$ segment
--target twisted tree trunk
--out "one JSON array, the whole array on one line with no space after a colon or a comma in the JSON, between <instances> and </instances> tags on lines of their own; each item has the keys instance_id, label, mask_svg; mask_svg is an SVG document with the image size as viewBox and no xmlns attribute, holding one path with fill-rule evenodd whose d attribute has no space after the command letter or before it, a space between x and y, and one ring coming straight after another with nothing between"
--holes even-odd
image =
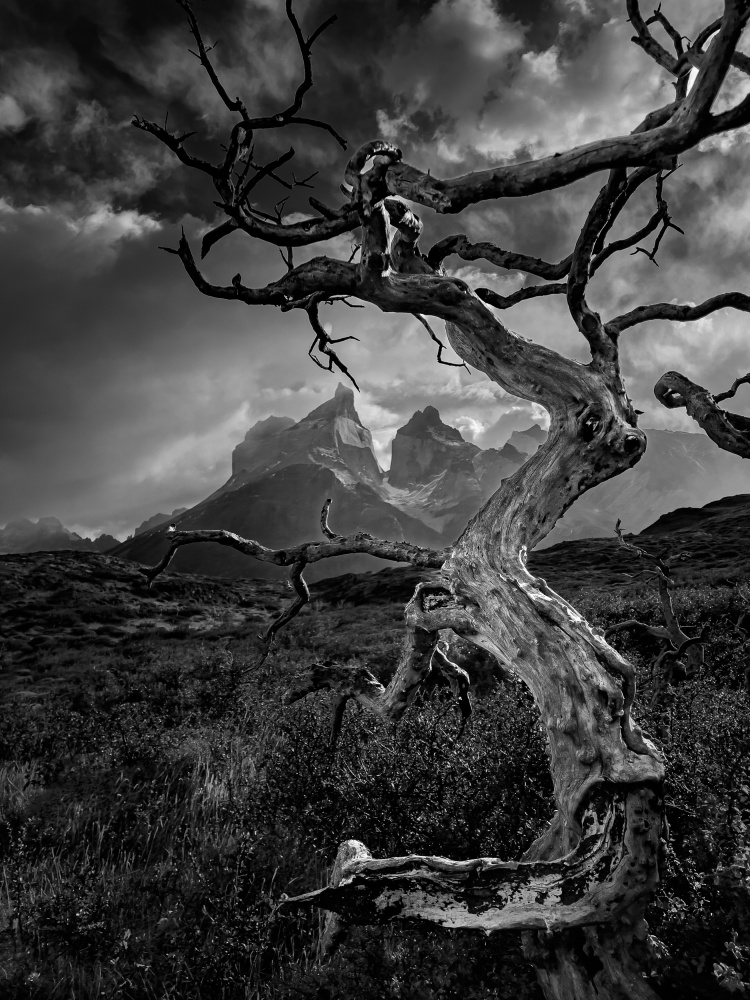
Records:
<instances>
[{"instance_id":1,"label":"twisted tree trunk","mask_svg":"<svg viewBox=\"0 0 750 1000\"><path fill-rule=\"evenodd\" d=\"M646 935L643 914L658 882L663 766L659 754L630 719L634 682L633 668L568 603L526 568L526 556L580 493L634 465L645 449L645 440L614 366L574 365L559 373L549 438L523 468L506 481L468 526L441 570L451 599L430 612L409 605L412 624L432 634L443 623L514 668L531 690L548 733L557 813L552 824L519 863L487 858L466 862L420 857L372 859L364 846L351 841L342 846L331 887L293 901L315 902L353 922L372 923L392 919L424 920L452 927L526 930L525 948L548 998L593 1000L654 997L640 972L639 948ZM451 345L472 365L487 367L476 327L469 338L458 326L450 326ZM336 917L329 924L325 942L334 944L342 937L342 925Z\"/></svg>"},{"instance_id":2,"label":"twisted tree trunk","mask_svg":"<svg viewBox=\"0 0 750 1000\"><path fill-rule=\"evenodd\" d=\"M374 860L364 845L347 841L340 849L330 886L287 902L320 905L340 915L330 919L323 943L339 940L347 920L369 923L397 918L428 921L452 927L526 931L526 950L549 1000L643 1000L654 995L641 975L638 953L646 935L642 913L659 879L662 759L629 717L636 685L633 668L571 606L527 570L526 557L579 495L636 464L646 445L621 379L617 344L623 331L648 320L692 320L726 307L750 311L750 295L728 291L693 306L662 302L637 307L604 323L586 302L587 284L605 261L659 229L650 259L672 224L663 189L679 155L704 139L750 124L750 100L746 96L718 114L712 109L730 66L750 74L750 61L736 48L750 19L750 0L724 0L721 17L708 23L689 45L660 11L644 21L637 0L625 0L637 44L675 79L675 101L649 113L634 130L525 162L500 164L445 180L405 162L401 150L380 138L364 145L349 159L344 176L347 203L336 209L310 200L321 217L289 222L276 207L274 217L253 201L256 184L271 177L289 190L306 182L287 182L274 172L293 156L293 149L260 166L250 158L254 133L293 124L326 130L344 146L344 139L326 122L300 116L304 95L312 85L310 48L331 18L306 38L288 0L285 8L302 56L304 75L291 104L274 116L251 117L241 98L230 98L204 45L189 0L181 0L203 66L226 109L237 116L219 163L203 160L184 149L192 133L172 134L159 124L137 117L132 124L160 139L185 164L210 176L227 219L203 237L202 254L234 230L286 249L287 274L261 288L244 285L239 273L225 286L211 284L200 271L184 233L175 250L196 288L212 297L306 312L315 335L310 353L316 363L354 379L332 345L349 338L331 338L318 316L319 306L352 297L383 310L414 315L443 349L425 317L446 321L450 343L461 359L513 395L546 406L552 420L545 445L484 506L450 552L432 552L359 534L345 539L322 527L329 540L274 551L225 531L175 532L169 554L146 574L153 580L180 544L216 540L278 565L291 565L296 600L263 636L267 649L275 634L310 598L301 574L308 563L338 553L360 551L443 569L443 588L419 587L407 608L408 639L396 675L386 689L364 670L355 676L320 664L287 696L289 701L325 684L340 695L334 731L349 697L390 718L403 713L430 669L441 630L449 629L512 665L534 696L548 736L557 813L549 828L518 863L485 858L462 862L416 856ZM449 214L488 200L552 190L605 169L609 174L586 216L572 252L556 264L454 233L423 254L417 248L423 225L410 204ZM591 349L591 362L585 366L514 333L491 312L535 296L565 294L571 318ZM750 375L716 397L677 373L666 373L657 385L657 397L667 407L684 406L721 448L750 455L750 419L718 409ZM444 275L441 263L452 253L541 278L505 296ZM647 224L624 238L611 240L612 228L634 194L651 178L656 180L656 211ZM291 250L360 229L359 260L317 256L294 267ZM659 22L675 47L674 56L652 35L649 25Z\"/></svg>"},{"instance_id":3,"label":"twisted tree trunk","mask_svg":"<svg viewBox=\"0 0 750 1000\"><path fill-rule=\"evenodd\" d=\"M548 733L557 816L548 831L525 855L525 862L554 861L581 851L581 846L592 834L593 816L599 829L611 823L606 861L589 860L586 876L577 887L581 904L587 896L591 911L583 927L549 913L543 930L525 935L525 954L535 965L546 997L561 1000L572 998L646 998L654 995L642 977L637 944L645 938L644 910L658 881L662 767L657 754L629 719L634 686L632 668L562 599L525 569L525 556L556 521L576 491L626 469L642 454L642 441L623 418L622 401L603 387L595 412L612 414L609 432L588 443L584 416L569 409L552 414L550 439L521 472L506 483L465 532L445 568L452 589L472 609L478 644L513 664L532 692ZM576 888L561 895L559 903L575 907Z\"/></svg>"}]
</instances>

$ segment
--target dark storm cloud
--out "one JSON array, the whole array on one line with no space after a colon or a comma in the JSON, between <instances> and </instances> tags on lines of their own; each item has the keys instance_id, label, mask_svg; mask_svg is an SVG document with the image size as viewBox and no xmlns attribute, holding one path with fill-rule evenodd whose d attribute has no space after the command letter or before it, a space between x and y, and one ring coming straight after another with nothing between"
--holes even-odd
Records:
<instances>
[{"instance_id":1,"label":"dark storm cloud","mask_svg":"<svg viewBox=\"0 0 750 1000\"><path fill-rule=\"evenodd\" d=\"M16 516L54 514L73 524L122 532L155 511L195 502L219 486L228 473L231 450L254 421L275 413L299 418L332 394L340 375L321 372L306 357L311 334L300 316L208 299L195 291L175 257L158 252L158 245L175 245L181 221L194 245L218 213L209 179L176 163L168 149L129 124L134 113L196 134L190 150L215 161L232 121L193 56L183 14L174 1L13 0L2 10L0 97L0 269L4 285L3 389L0 393L0 522ZM305 114L331 122L355 147L371 138L388 138L404 149L406 159L442 177L547 153L629 128L671 95L669 80L633 44L620 0L317 0L297 5L305 33L334 12L338 19L315 45L313 90L305 97ZM697 301L724 288L747 289L749 188L745 133L692 152L668 184L671 213L688 234L665 237L657 269L642 253L611 261L595 276L590 300L607 317L646 301ZM437 365L433 343L415 319L325 306L321 314L337 336L356 334L340 351L363 388L356 405L387 466L392 436L416 409L431 403L468 438L485 447L500 444L511 430L546 420L541 409L509 396L482 376ZM302 76L299 55L280 0L233 0L195 5L229 92L241 94L255 114L285 108ZM652 424L685 419L676 411L657 410L651 387L661 371L675 367L718 389L749 368L742 318L727 312L691 325L651 324L623 336L623 366L632 395ZM471 208L454 217L426 213L423 245L456 232L555 261L569 253L602 178L590 178L558 191ZM319 169L315 195L337 205L346 153L322 130L298 127L257 135L256 158L263 160L294 144L296 175ZM520 333L585 362L586 349L560 297L524 303L502 319ZM233 236L218 244L204 263L208 278L224 284L238 271L255 285L277 278L285 267L274 249ZM448 268L468 281L510 292L524 276L450 258ZM638 229L654 210L653 189L644 189L620 221L614 237ZM701 0L664 4L690 34L703 14ZM297 253L297 262L319 252L349 257L351 238ZM306 211L308 191L299 190L287 204L286 212ZM260 192L267 205L276 200L279 190L272 182Z\"/></svg>"},{"instance_id":2,"label":"dark storm cloud","mask_svg":"<svg viewBox=\"0 0 750 1000\"><path fill-rule=\"evenodd\" d=\"M173 129L199 132L191 147L199 155L216 160L222 155L219 145L234 121L225 110L199 64L187 50L192 44L182 10L170 0L148 4L124 2L63 4L34 1L9 6L2 15L6 50L1 84L5 103L0 106L0 155L17 204L68 198L77 202L105 195L114 205L160 212L176 219L199 203L212 215L212 190L205 178L190 171L171 171L172 155L151 137L129 127L134 113L162 123L167 112ZM229 91L241 94L255 114L269 114L287 105L302 74L299 54L281 4L237 3L196 4L207 43L219 40L215 56ZM268 134L270 153L289 143L289 135ZM322 137L308 135L309 144L314 150ZM159 184L170 173L169 185Z\"/></svg>"},{"instance_id":3,"label":"dark storm cloud","mask_svg":"<svg viewBox=\"0 0 750 1000\"><path fill-rule=\"evenodd\" d=\"M206 177L189 170L175 170L171 154L150 137L128 127L134 113L161 122L167 112L173 129L198 133L191 146L197 155L219 159L219 143L233 123L188 47L192 44L181 8L171 0L145 2L81 0L72 6L59 0L7 4L2 17L5 68L2 83L8 105L0 110L0 154L16 203L106 198L112 205L157 213L176 220L189 209L210 218L214 193ZM315 88L306 96L305 113L332 122L354 147L378 133L378 113L396 117L409 89L409 77L421 60L435 66L435 45L419 46L426 33L440 34L441 19L452 66L441 67L448 88L457 95L469 87L473 52L450 34L450 20L437 14L449 9L446 3L361 0L357 3L325 0L304 6L298 13L307 32L334 12L337 18L315 49ZM285 106L301 77L300 58L281 3L235 0L224 3L197 3L196 9L207 42L220 41L214 55L230 93L240 93L254 114L268 114ZM567 40L579 38L579 24L592 25L565 2L495 3L496 20L534 52L551 45L564 22ZM300 172L329 163L339 169L320 178L321 197L336 197L344 156L327 135L308 128L265 133L258 142L259 155L273 156L293 141ZM452 117L435 94L430 107L415 108L410 124L417 138L429 144ZM397 69L401 52L410 66L406 76ZM302 207L304 199L295 198L289 208ZM469 101L493 96L469 93Z\"/></svg>"}]
</instances>

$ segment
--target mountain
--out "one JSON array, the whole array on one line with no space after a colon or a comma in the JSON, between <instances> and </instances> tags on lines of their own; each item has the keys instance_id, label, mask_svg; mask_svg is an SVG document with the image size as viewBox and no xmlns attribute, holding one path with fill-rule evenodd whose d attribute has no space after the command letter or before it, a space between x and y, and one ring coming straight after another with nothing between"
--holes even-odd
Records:
<instances>
[{"instance_id":1,"label":"mountain","mask_svg":"<svg viewBox=\"0 0 750 1000\"><path fill-rule=\"evenodd\" d=\"M640 537L649 536L659 536L674 532L700 532L705 534L706 530L711 531L719 526L726 531L733 524L738 516L742 519L741 531L747 533L746 523L750 509L750 494L741 494L734 496L728 496L709 503L700 508L685 507L677 509L659 517L657 521L640 531Z\"/></svg>"},{"instance_id":2,"label":"mountain","mask_svg":"<svg viewBox=\"0 0 750 1000\"><path fill-rule=\"evenodd\" d=\"M534 453L542 443L546 440L547 434L538 424L534 424L525 431L513 431L507 443L520 452L526 455L530 455Z\"/></svg>"},{"instance_id":3,"label":"mountain","mask_svg":"<svg viewBox=\"0 0 750 1000\"><path fill-rule=\"evenodd\" d=\"M638 533L662 516L681 507L700 508L725 496L750 493L750 462L721 450L705 435L679 431L647 429L647 451L635 467L589 491L574 504L541 544L545 547L568 539L609 536L618 518L622 520L624 530Z\"/></svg>"},{"instance_id":4,"label":"mountain","mask_svg":"<svg viewBox=\"0 0 750 1000\"><path fill-rule=\"evenodd\" d=\"M115 555L145 563L156 563L168 545L162 521L175 520L181 529L224 528L277 549L322 537L318 518L325 499L333 498L329 523L341 535L363 531L379 537L404 540L433 548L451 544L504 478L513 474L547 437L538 424L514 433L502 448L481 449L464 439L458 430L443 422L433 405L417 411L393 438L391 468L385 473L378 464L370 433L358 416L352 390L340 383L333 397L296 422L287 417L272 416L252 426L232 454L232 476L216 492L188 511L158 516L162 523L144 522L137 535L118 547ZM750 464L719 450L705 435L649 429L647 454L633 470L595 488L578 500L540 546L544 548L581 537L611 537L619 516L626 532L639 532L676 507L699 508L727 493L750 493ZM285 570L252 560L225 546L204 544L180 548L173 563L178 570L236 577L278 578ZM358 572L379 568L384 563L369 556L346 556L312 565L306 575L312 581L347 571Z\"/></svg>"},{"instance_id":5,"label":"mountain","mask_svg":"<svg viewBox=\"0 0 750 1000\"><path fill-rule=\"evenodd\" d=\"M465 441L458 430L443 423L436 408L428 405L424 411L416 411L406 425L398 430L392 443L392 460L388 480L391 486L402 488L407 488L427 483L439 476L458 473L470 477L474 474L472 460L481 451L478 447Z\"/></svg>"},{"instance_id":6,"label":"mountain","mask_svg":"<svg viewBox=\"0 0 750 1000\"><path fill-rule=\"evenodd\" d=\"M363 426L355 408L353 391L339 383L334 396L296 423L285 417L271 417L254 425L247 434L242 444L235 448L232 458L232 477L218 492L231 491L264 475L295 465L319 465L350 481L379 483L384 476L375 455L370 431Z\"/></svg>"},{"instance_id":7,"label":"mountain","mask_svg":"<svg viewBox=\"0 0 750 1000\"><path fill-rule=\"evenodd\" d=\"M171 514L158 513L145 520L138 526L134 530L134 536L166 523L171 523L180 515L189 509L185 507L175 508Z\"/></svg>"},{"instance_id":8,"label":"mountain","mask_svg":"<svg viewBox=\"0 0 750 1000\"><path fill-rule=\"evenodd\" d=\"M35 523L25 517L9 522L0 532L0 554L23 553L42 551L58 551L68 549L106 552L118 545L118 540L110 535L103 534L95 539L84 538L78 534L67 529L57 518L49 516L41 518Z\"/></svg>"},{"instance_id":9,"label":"mountain","mask_svg":"<svg viewBox=\"0 0 750 1000\"><path fill-rule=\"evenodd\" d=\"M342 535L362 530L376 536L409 541L432 548L444 546L439 517L428 517L419 489L401 490L391 487L375 456L371 435L356 412L353 391L339 383L334 396L296 423L287 418L273 417L255 424L233 453L231 478L207 499L175 519L180 529L221 527L277 548L321 537L319 514L327 497L332 499L331 526ZM288 571L249 559L223 546L209 544L180 549L173 563L178 570L234 577L253 576L274 580ZM168 544L163 528L157 526L119 545L116 555L148 564L158 561ZM381 567L387 563L369 556L346 556L311 566L305 575L310 581L349 570L359 572Z\"/></svg>"}]
</instances>

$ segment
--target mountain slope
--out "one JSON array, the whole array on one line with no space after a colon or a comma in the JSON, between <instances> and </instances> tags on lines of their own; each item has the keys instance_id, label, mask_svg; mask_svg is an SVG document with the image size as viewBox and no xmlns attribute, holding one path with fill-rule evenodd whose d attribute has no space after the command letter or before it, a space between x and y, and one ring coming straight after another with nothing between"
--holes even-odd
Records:
<instances>
[{"instance_id":1,"label":"mountain slope","mask_svg":"<svg viewBox=\"0 0 750 1000\"><path fill-rule=\"evenodd\" d=\"M623 474L596 487L576 501L542 544L546 547L567 539L606 536L611 533L618 518L622 519L624 531L640 532L661 516L680 507L699 508L726 495L750 493L750 463L721 450L706 435L675 431L647 429L647 451L638 464Z\"/></svg>"},{"instance_id":2,"label":"mountain slope","mask_svg":"<svg viewBox=\"0 0 750 1000\"><path fill-rule=\"evenodd\" d=\"M410 540L429 547L442 547L441 536L428 526L385 502L373 488L364 483L344 483L327 467L309 464L286 466L257 480L214 495L176 520L180 529L220 527L257 540L274 549L321 537L320 512L326 498L332 498L331 525L338 533L347 534L362 530L379 537ZM213 574L228 577L251 577L277 579L288 574L287 570L251 559L232 549L214 543L184 547L175 555L174 566L180 571ZM113 555L147 564L157 563L169 545L164 526L144 533L121 544ZM312 580L346 571L361 572L385 565L383 561L367 556L345 556L315 564L306 572L306 578Z\"/></svg>"},{"instance_id":3,"label":"mountain slope","mask_svg":"<svg viewBox=\"0 0 750 1000\"><path fill-rule=\"evenodd\" d=\"M233 452L231 478L207 499L173 519L180 528L224 528L275 548L320 538L319 513L325 499L332 497L331 525L343 535L358 531L433 547L450 545L505 477L511 476L547 437L538 424L514 433L502 449L481 449L464 439L458 430L443 422L434 406L416 412L394 436L391 469L384 473L377 462L370 432L360 421L351 388L339 384L333 397L296 422L287 417L271 417L255 424ZM645 457L632 470L595 488L577 501L542 544L543 548L581 537L610 537L619 517L626 532L639 532L676 507L699 508L727 493L750 494L750 464L719 450L705 435L647 429L648 445ZM184 570L230 576L279 577L279 569L261 564L249 565L248 560L227 547L202 545L180 549L175 565ZM166 548L165 528L150 521L150 529L120 545L115 554L144 563L155 562ZM348 570L357 571L377 565L368 557L343 557L333 565L321 563L310 570L312 580Z\"/></svg>"}]
</instances>

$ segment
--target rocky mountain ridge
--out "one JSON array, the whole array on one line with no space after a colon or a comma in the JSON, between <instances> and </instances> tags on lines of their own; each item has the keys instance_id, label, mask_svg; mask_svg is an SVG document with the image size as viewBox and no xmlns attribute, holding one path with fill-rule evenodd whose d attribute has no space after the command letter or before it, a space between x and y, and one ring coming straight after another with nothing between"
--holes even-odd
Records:
<instances>
[{"instance_id":1,"label":"rocky mountain ridge","mask_svg":"<svg viewBox=\"0 0 750 1000\"><path fill-rule=\"evenodd\" d=\"M19 518L8 523L4 528L0 528L0 554L25 553L40 551L57 551L69 549L73 550L106 552L120 543L111 535L103 534L94 539L86 538L68 529L56 517L46 516L34 522L27 518Z\"/></svg>"},{"instance_id":2,"label":"rocky mountain ridge","mask_svg":"<svg viewBox=\"0 0 750 1000\"><path fill-rule=\"evenodd\" d=\"M373 535L437 548L452 543L504 478L513 474L547 437L539 425L513 433L503 448L480 449L443 421L434 406L417 411L393 438L391 470L384 472L376 459L371 434L357 414L353 391L340 383L333 398L318 406L300 421L274 416L256 423L233 452L231 479L202 502L175 518L179 528L224 528L277 549L320 537L319 516L323 501L332 497L331 526L342 535L364 530ZM677 506L700 507L727 494L750 493L750 464L721 451L704 435L648 429L649 446L642 462L625 474L599 486L577 501L543 543L544 547L575 538L610 536L619 516L626 530L637 533ZM208 544L185 547L178 552L174 564L179 570L229 576L277 577L278 568L253 561L226 547ZM119 546L114 554L148 564L158 561L168 543L162 526L154 526ZM367 556L346 556L313 565L307 572L311 581L344 572L378 569L384 563Z\"/></svg>"}]
</instances>

